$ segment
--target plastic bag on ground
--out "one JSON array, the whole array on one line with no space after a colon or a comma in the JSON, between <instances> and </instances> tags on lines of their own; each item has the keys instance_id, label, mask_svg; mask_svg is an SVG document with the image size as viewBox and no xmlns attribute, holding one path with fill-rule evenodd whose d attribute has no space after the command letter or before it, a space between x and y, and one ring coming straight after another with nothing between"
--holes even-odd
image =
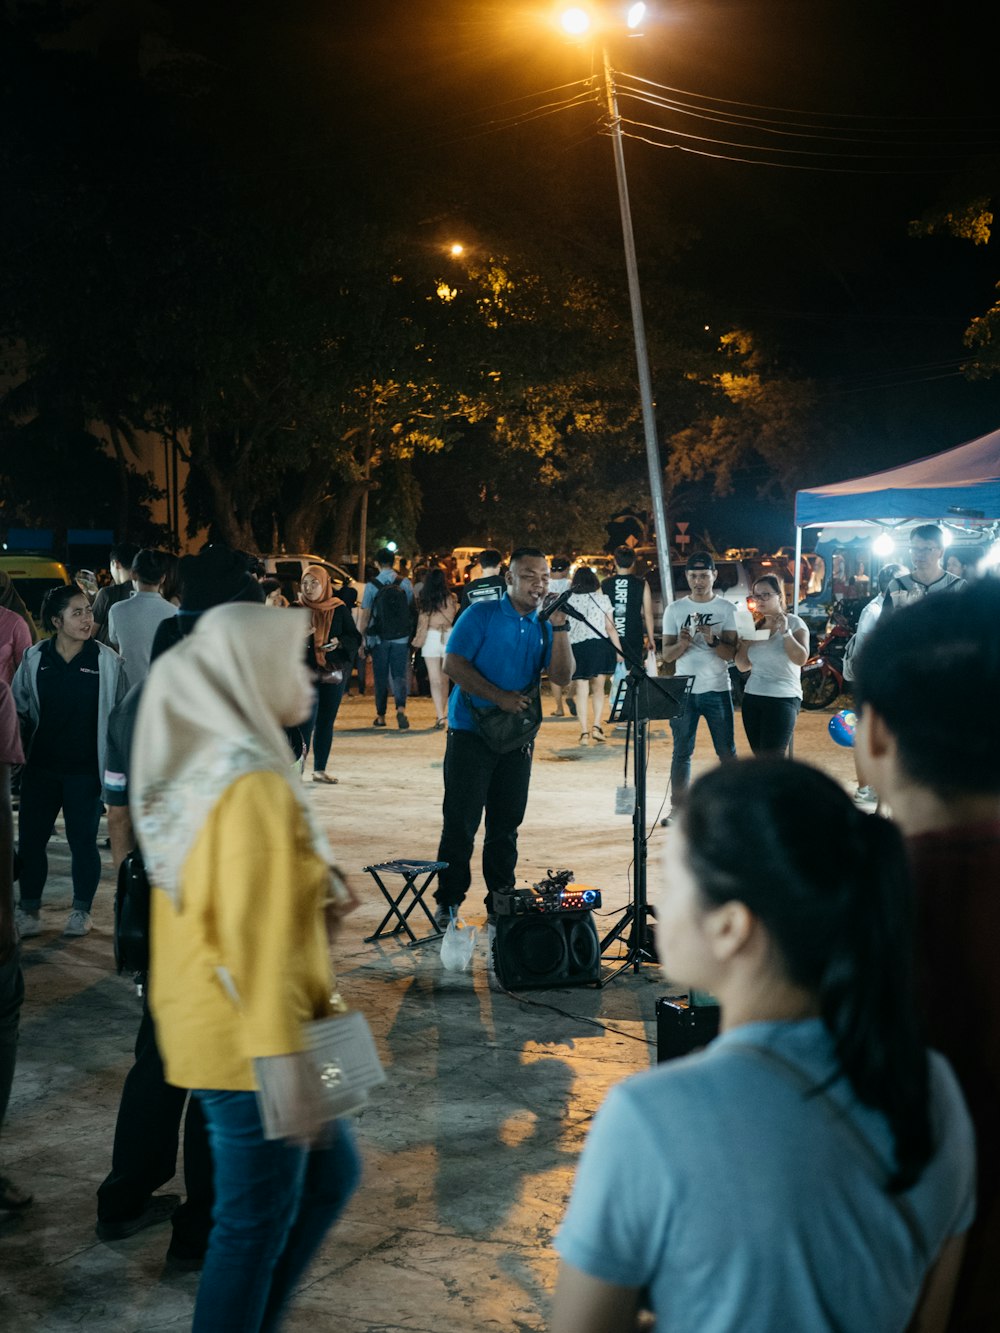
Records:
<instances>
[{"instance_id":1,"label":"plastic bag on ground","mask_svg":"<svg viewBox=\"0 0 1000 1333\"><path fill-rule=\"evenodd\" d=\"M477 936L476 926L460 924L456 915L453 912L445 932L441 947L441 961L445 969L457 971L467 970L471 961Z\"/></svg>"}]
</instances>

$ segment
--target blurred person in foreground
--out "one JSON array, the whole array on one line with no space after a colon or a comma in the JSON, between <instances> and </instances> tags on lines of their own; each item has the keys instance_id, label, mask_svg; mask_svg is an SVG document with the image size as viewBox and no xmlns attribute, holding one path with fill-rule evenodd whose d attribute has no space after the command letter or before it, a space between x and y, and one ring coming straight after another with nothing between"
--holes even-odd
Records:
<instances>
[{"instance_id":1,"label":"blurred person in foreground","mask_svg":"<svg viewBox=\"0 0 1000 1333\"><path fill-rule=\"evenodd\" d=\"M204 613L194 633L158 661L143 691L134 740L131 811L152 886L150 1003L167 1078L173 1085L192 1089L205 1114L215 1169L213 1224L194 1316L193 1333L247 1333L279 1327L283 1310L321 1242L357 1185L360 1162L344 1121L324 1122L319 1076L303 1052L303 1024L333 1013L329 939L352 900L291 774L285 727L299 724L313 708L314 688L303 650L309 618L302 610L231 604ZM265 1139L256 1091L266 1083L279 1109L286 1138Z\"/></svg>"},{"instance_id":2,"label":"blurred person in foreground","mask_svg":"<svg viewBox=\"0 0 1000 1333\"><path fill-rule=\"evenodd\" d=\"M172 1266L192 1269L202 1266L211 1225L212 1165L203 1113L198 1099L167 1083L148 1002L148 976L136 977L142 996L142 1015L134 1046L135 1060L124 1081L115 1128L110 1172L97 1190L97 1236L104 1241L117 1241L170 1219L172 1233L166 1256ZM206 610L230 602L260 603L265 591L248 572L239 554L215 545L198 555L183 558L186 614L160 626L167 631L159 641L164 652L191 633ZM145 682L141 681L117 704L110 715L102 797L106 806L112 856L115 870L137 845L129 807L134 730ZM183 1168L186 1198L181 1204L178 1195L154 1193L176 1174L181 1119L183 1123ZM289 731L290 759L301 739L295 728Z\"/></svg>"},{"instance_id":3,"label":"blurred person in foreground","mask_svg":"<svg viewBox=\"0 0 1000 1333\"><path fill-rule=\"evenodd\" d=\"M943 1058L924 1049L912 982L912 898L902 840L889 822L859 810L839 786L817 770L782 759L755 759L717 767L694 783L667 846L657 905L657 947L671 981L711 991L721 1005L721 1034L706 1049L628 1079L611 1090L587 1138L568 1211L555 1245L562 1257L552 1333L610 1333L633 1328L641 1296L650 1300L658 1328L694 1333L931 1333L944 1329L964 1240L974 1212L974 1145L971 1125L954 1075ZM816 856L814 827L822 827L837 856Z\"/></svg>"},{"instance_id":4,"label":"blurred person in foreground","mask_svg":"<svg viewBox=\"0 0 1000 1333\"><path fill-rule=\"evenodd\" d=\"M950 1059L966 1097L978 1135L977 1218L969 1237L951 1328L965 1332L1000 1328L1000 1144L997 1133L1000 1098L1000 979L995 956L1000 933L1000 609L1000 582L985 578L948 597L928 599L879 621L859 654L855 687L859 718L855 747L859 773L877 792L906 837L917 890L918 918L917 943L919 994L931 1043Z\"/></svg>"},{"instance_id":5,"label":"blurred person in foreground","mask_svg":"<svg viewBox=\"0 0 1000 1333\"><path fill-rule=\"evenodd\" d=\"M15 1065L20 1013L24 995L24 982L20 964L19 940L15 924L13 893L13 820L10 781L12 767L23 760L16 709L7 683L0 678L0 1132L2 1128L11 1090ZM32 1196L0 1173L0 1212L21 1210L31 1204Z\"/></svg>"},{"instance_id":6,"label":"blurred person in foreground","mask_svg":"<svg viewBox=\"0 0 1000 1333\"><path fill-rule=\"evenodd\" d=\"M38 636L34 622L23 601L17 592L7 571L0 569L0 609L11 612L17 616L23 621L29 636L29 645L37 642ZM16 635L20 638L16 631L12 631L7 637L12 638Z\"/></svg>"}]
</instances>

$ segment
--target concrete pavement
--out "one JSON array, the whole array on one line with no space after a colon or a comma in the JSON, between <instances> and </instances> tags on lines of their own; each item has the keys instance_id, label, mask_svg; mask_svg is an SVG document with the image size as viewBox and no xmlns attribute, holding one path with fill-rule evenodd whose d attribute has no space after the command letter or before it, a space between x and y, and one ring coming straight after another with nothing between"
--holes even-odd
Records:
<instances>
[{"instance_id":1,"label":"concrete pavement","mask_svg":"<svg viewBox=\"0 0 1000 1333\"><path fill-rule=\"evenodd\" d=\"M363 901L334 956L343 992L371 1021L389 1077L356 1124L365 1164L363 1185L309 1273L285 1324L294 1331L467 1333L470 1329L530 1333L546 1328L556 1262L551 1246L591 1117L611 1084L655 1060L654 1003L667 989L654 966L624 973L608 986L525 991L519 999L489 987L482 933L470 973L445 972L435 943L409 950L393 940L365 945L385 906L363 865L397 855L433 858L438 840L444 734L434 731L430 701L411 701L411 731L372 731L369 698L344 701L330 765L340 785L306 789ZM188 1328L198 1275L165 1272L166 1225L110 1245L95 1239L95 1190L109 1168L116 1109L140 1017L130 980L114 975L111 947L112 879L108 852L89 937L68 941L59 935L70 905L67 844L54 840L43 914L46 932L23 945L27 993L13 1098L0 1148L0 1167L36 1194L25 1215L0 1221L0 1328L18 1333L92 1329L151 1331ZM539 741L518 871L526 883L564 865L604 893L601 934L617 920L630 892L631 822L614 814L614 787L622 781L623 740L581 751L574 721L546 719ZM851 784L851 756L826 739L827 713L800 719L799 752ZM666 724L654 724L649 776L650 824L663 798L670 748ZM468 901L470 919L482 924L482 891L477 878ZM651 881L667 831L656 829L650 847ZM715 762L702 735L695 766Z\"/></svg>"}]
</instances>

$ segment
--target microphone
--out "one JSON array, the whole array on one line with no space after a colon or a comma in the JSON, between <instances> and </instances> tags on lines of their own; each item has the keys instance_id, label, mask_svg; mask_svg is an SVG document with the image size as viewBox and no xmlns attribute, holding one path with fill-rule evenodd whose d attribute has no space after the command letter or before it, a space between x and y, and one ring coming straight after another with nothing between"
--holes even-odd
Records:
<instances>
[{"instance_id":1,"label":"microphone","mask_svg":"<svg viewBox=\"0 0 1000 1333\"><path fill-rule=\"evenodd\" d=\"M568 589L555 597L551 603L544 606L538 613L538 618L541 623L547 621L554 612L563 610L566 608L572 593L571 589Z\"/></svg>"}]
</instances>

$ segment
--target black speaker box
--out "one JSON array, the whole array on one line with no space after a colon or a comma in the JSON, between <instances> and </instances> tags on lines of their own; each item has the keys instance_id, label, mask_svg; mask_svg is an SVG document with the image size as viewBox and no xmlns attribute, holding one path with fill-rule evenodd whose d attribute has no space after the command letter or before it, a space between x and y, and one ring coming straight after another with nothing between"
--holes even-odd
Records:
<instances>
[{"instance_id":1,"label":"black speaker box","mask_svg":"<svg viewBox=\"0 0 1000 1333\"><path fill-rule=\"evenodd\" d=\"M601 957L596 927L590 911L497 915L494 945L494 965L497 978L506 989L521 989L531 987L560 987L598 983L600 979Z\"/></svg>"},{"instance_id":2,"label":"black speaker box","mask_svg":"<svg viewBox=\"0 0 1000 1333\"><path fill-rule=\"evenodd\" d=\"M661 1062L691 1053L706 1046L718 1035L720 1024L720 1007L712 1004L691 1004L688 997L660 997L655 1004L657 1031L657 1061Z\"/></svg>"}]
</instances>

